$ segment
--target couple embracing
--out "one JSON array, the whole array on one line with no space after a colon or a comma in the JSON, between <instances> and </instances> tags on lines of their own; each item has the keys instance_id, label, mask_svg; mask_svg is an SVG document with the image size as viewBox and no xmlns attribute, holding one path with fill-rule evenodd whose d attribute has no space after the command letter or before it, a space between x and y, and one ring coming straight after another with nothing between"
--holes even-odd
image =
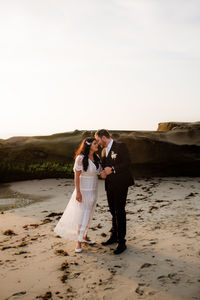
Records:
<instances>
[{"instance_id":1,"label":"couple embracing","mask_svg":"<svg viewBox=\"0 0 200 300\"><path fill-rule=\"evenodd\" d=\"M98 193L98 176L105 180L105 188L110 212L112 216L112 222L111 235L107 241L101 243L105 246L117 243L117 246L113 254L121 254L126 248L126 214L125 209L128 187L134 184L134 180L131 174L130 167L131 163L128 149L124 143L114 141L107 130L101 129L96 132L94 137L90 137L83 140L75 155L74 172L75 189L67 206L64 212L56 226L54 232L63 237L77 242L75 250L76 253L82 252L81 242L92 244L95 243L90 240L87 234L89 226L92 220L96 205ZM98 156L98 146L102 147L101 157Z\"/></svg>"}]
</instances>

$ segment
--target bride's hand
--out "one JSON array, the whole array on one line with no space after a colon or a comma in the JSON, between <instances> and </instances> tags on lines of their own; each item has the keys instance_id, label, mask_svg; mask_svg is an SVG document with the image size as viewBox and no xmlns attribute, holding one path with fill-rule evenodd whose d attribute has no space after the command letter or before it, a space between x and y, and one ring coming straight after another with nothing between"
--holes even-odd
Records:
<instances>
[{"instance_id":1,"label":"bride's hand","mask_svg":"<svg viewBox=\"0 0 200 300\"><path fill-rule=\"evenodd\" d=\"M101 178L104 179L108 176L107 175L105 171L102 171L100 174Z\"/></svg>"},{"instance_id":2,"label":"bride's hand","mask_svg":"<svg viewBox=\"0 0 200 300\"><path fill-rule=\"evenodd\" d=\"M81 192L77 192L76 195L76 199L78 202L82 202L82 196Z\"/></svg>"}]
</instances>

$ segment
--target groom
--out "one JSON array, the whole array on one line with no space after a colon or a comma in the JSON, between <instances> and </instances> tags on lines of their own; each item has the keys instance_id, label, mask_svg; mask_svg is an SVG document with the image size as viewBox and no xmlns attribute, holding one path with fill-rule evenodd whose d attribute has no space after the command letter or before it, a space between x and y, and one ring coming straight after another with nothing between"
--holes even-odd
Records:
<instances>
[{"instance_id":1,"label":"groom","mask_svg":"<svg viewBox=\"0 0 200 300\"><path fill-rule=\"evenodd\" d=\"M109 208L112 216L112 225L111 234L110 238L106 241L101 244L104 245L109 245L117 242L118 244L117 248L114 250L114 254L119 254L123 252L126 248L126 241L125 237L126 233L126 215L125 208L127 195L128 191L128 187L134 184L134 180L131 174L130 169L131 162L128 150L124 143L114 141L107 130L102 129L95 132L95 137L99 145L103 148L101 154L102 166L107 176L105 180L105 186Z\"/></svg>"}]
</instances>

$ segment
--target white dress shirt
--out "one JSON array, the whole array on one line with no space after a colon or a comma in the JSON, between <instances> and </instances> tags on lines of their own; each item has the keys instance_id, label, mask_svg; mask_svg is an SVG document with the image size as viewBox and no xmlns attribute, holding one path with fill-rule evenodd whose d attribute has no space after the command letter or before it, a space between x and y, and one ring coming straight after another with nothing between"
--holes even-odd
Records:
<instances>
[{"instance_id":1,"label":"white dress shirt","mask_svg":"<svg viewBox=\"0 0 200 300\"><path fill-rule=\"evenodd\" d=\"M106 148L106 157L107 157L111 148L113 143L113 139L111 139L107 147Z\"/></svg>"}]
</instances>

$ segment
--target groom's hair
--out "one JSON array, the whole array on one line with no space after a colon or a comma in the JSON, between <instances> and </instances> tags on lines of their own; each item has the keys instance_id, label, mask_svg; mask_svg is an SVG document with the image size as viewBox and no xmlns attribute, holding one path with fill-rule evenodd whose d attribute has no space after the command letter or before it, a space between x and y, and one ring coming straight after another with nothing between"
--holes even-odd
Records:
<instances>
[{"instance_id":1,"label":"groom's hair","mask_svg":"<svg viewBox=\"0 0 200 300\"><path fill-rule=\"evenodd\" d=\"M98 137L102 138L104 135L106 138L110 138L111 137L109 133L106 129L100 129L96 131L95 136L97 135Z\"/></svg>"}]
</instances>

